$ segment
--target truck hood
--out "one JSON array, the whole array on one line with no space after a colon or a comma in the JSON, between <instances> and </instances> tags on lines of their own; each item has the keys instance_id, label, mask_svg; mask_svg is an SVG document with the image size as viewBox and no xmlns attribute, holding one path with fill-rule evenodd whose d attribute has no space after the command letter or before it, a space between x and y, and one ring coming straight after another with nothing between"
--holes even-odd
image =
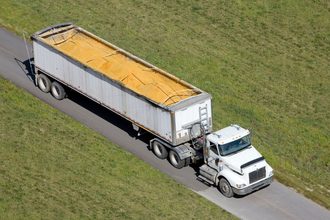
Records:
<instances>
[{"instance_id":1,"label":"truck hood","mask_svg":"<svg viewBox=\"0 0 330 220\"><path fill-rule=\"evenodd\" d=\"M242 169L244 169L244 168L260 161L264 160L264 159L260 153L251 145L250 147L240 151L237 153L226 156L225 156L222 158L226 165L237 172L242 173Z\"/></svg>"}]
</instances>

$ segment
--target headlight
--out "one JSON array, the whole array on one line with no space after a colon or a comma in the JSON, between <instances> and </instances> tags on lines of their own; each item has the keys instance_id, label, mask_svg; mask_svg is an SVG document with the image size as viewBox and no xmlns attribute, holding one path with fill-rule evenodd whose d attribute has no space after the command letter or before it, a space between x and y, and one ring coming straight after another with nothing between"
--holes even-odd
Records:
<instances>
[{"instance_id":1,"label":"headlight","mask_svg":"<svg viewBox=\"0 0 330 220\"><path fill-rule=\"evenodd\" d=\"M238 188L242 188L246 186L246 184L236 184L237 189Z\"/></svg>"},{"instance_id":2,"label":"headlight","mask_svg":"<svg viewBox=\"0 0 330 220\"><path fill-rule=\"evenodd\" d=\"M272 176L273 176L273 170L269 172L269 177Z\"/></svg>"}]
</instances>

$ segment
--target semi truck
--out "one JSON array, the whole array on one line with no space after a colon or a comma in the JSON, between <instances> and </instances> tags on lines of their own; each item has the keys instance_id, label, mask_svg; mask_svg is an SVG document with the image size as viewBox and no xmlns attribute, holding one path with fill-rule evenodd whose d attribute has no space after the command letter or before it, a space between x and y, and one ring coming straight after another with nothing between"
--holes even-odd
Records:
<instances>
[{"instance_id":1,"label":"semi truck","mask_svg":"<svg viewBox=\"0 0 330 220\"><path fill-rule=\"evenodd\" d=\"M211 101L211 95L196 87L112 44L98 37L86 30L71 23L64 23L51 26L37 32L31 36L33 44L35 83L44 93L50 92L54 98L60 100L66 98L68 90L73 90L85 96L131 122L134 129L139 133L143 131L153 134L149 144L149 149L160 159L167 159L174 167L179 169L198 162L197 178L203 182L217 187L224 196L244 195L271 184L273 175L273 170L262 155L251 145L251 132L235 124L213 132Z\"/></svg>"}]
</instances>

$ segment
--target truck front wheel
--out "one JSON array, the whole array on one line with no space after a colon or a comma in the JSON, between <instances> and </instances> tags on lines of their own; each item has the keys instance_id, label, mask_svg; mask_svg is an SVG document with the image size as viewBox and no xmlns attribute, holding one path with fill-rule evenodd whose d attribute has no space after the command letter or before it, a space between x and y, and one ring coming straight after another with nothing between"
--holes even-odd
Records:
<instances>
[{"instance_id":1,"label":"truck front wheel","mask_svg":"<svg viewBox=\"0 0 330 220\"><path fill-rule=\"evenodd\" d=\"M37 80L39 89L44 92L47 93L50 91L51 87L51 82L49 78L45 75L43 74L39 74Z\"/></svg>"},{"instance_id":2,"label":"truck front wheel","mask_svg":"<svg viewBox=\"0 0 330 220\"><path fill-rule=\"evenodd\" d=\"M218 187L220 192L226 197L229 198L233 196L233 192L232 188L229 183L225 178L221 178L219 182L219 183Z\"/></svg>"},{"instance_id":3,"label":"truck front wheel","mask_svg":"<svg viewBox=\"0 0 330 220\"><path fill-rule=\"evenodd\" d=\"M180 158L177 152L176 152L172 150L169 153L169 160L170 162L175 168L180 169L185 166L185 160L183 159L184 160L180 159Z\"/></svg>"},{"instance_id":4,"label":"truck front wheel","mask_svg":"<svg viewBox=\"0 0 330 220\"><path fill-rule=\"evenodd\" d=\"M65 98L66 93L62 85L59 83L55 81L54 81L51 86L51 92L54 98L58 99L56 100L61 100Z\"/></svg>"},{"instance_id":5,"label":"truck front wheel","mask_svg":"<svg viewBox=\"0 0 330 220\"><path fill-rule=\"evenodd\" d=\"M168 152L165 146L157 141L154 141L152 144L153 151L156 156L161 159L163 159L167 158L168 154Z\"/></svg>"}]
</instances>

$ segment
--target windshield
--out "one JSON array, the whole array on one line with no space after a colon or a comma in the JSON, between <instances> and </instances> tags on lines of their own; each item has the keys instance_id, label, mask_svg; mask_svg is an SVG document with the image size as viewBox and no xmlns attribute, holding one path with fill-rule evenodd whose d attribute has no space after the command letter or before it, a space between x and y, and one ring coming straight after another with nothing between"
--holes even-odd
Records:
<instances>
[{"instance_id":1,"label":"windshield","mask_svg":"<svg viewBox=\"0 0 330 220\"><path fill-rule=\"evenodd\" d=\"M225 156L239 151L251 145L251 138L250 134L239 139L229 143L223 145L219 145L220 154L223 156Z\"/></svg>"}]
</instances>

